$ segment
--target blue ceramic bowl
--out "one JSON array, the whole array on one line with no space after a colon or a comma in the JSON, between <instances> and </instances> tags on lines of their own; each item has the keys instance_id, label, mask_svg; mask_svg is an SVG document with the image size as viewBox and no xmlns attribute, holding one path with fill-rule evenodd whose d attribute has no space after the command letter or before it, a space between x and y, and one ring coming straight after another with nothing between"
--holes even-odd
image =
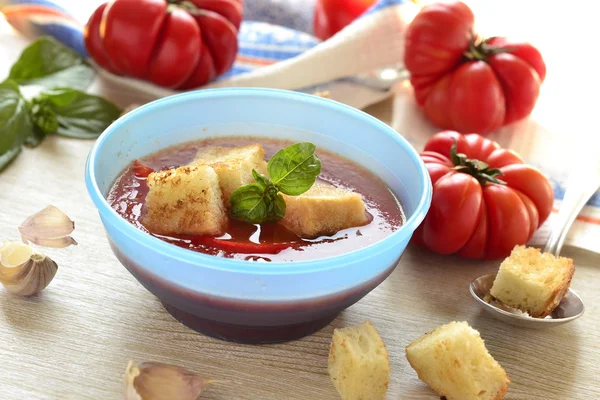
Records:
<instances>
[{"instance_id":1,"label":"blue ceramic bowl","mask_svg":"<svg viewBox=\"0 0 600 400\"><path fill-rule=\"evenodd\" d=\"M217 89L199 91L167 97L147 104L125 115L111 125L98 139L89 156L85 173L88 192L97 208L114 254L136 279L158 298L175 318L195 330L219 338L249 343L274 342L295 339L312 333L327 325L343 310L359 300L383 281L395 268L413 233L424 217L430 205L432 189L428 173L417 152L403 137L382 122L358 110L327 99L295 92L261 89ZM166 243L139 230L117 214L106 201L106 196L115 180L127 165L138 158L179 143L209 137L232 135L259 136L310 142L358 162L381 178L402 202L407 218L406 224L388 237L367 247L335 257L289 263L253 263L201 254Z\"/></svg>"}]
</instances>

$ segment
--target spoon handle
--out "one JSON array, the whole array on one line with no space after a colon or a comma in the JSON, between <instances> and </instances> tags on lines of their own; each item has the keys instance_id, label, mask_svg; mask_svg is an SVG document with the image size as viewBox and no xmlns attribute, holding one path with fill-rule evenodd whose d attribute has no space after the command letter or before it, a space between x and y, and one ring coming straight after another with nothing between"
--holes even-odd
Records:
<instances>
[{"instance_id":1,"label":"spoon handle","mask_svg":"<svg viewBox=\"0 0 600 400\"><path fill-rule=\"evenodd\" d=\"M587 176L581 179L573 180L567 186L563 200L550 234L545 245L544 251L558 256L562 248L570 228L583 207L591 197L597 191L600 184L600 177L596 176L591 177Z\"/></svg>"}]
</instances>

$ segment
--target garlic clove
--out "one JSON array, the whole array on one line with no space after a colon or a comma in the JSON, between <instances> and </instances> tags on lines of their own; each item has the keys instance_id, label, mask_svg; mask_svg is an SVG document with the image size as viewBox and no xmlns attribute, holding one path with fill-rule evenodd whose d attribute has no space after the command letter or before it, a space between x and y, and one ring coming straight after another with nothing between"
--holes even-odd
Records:
<instances>
[{"instance_id":1,"label":"garlic clove","mask_svg":"<svg viewBox=\"0 0 600 400\"><path fill-rule=\"evenodd\" d=\"M17 242L8 242L0 245L0 263L6 267L11 268L17 266L26 262L34 253L34 249L30 246L26 244Z\"/></svg>"},{"instance_id":2,"label":"garlic clove","mask_svg":"<svg viewBox=\"0 0 600 400\"><path fill-rule=\"evenodd\" d=\"M40 246L49 247L62 248L78 244L75 240L68 235L72 233L74 229L74 222L64 213L54 206L49 206L29 217L23 222L19 228L23 241L26 243L30 242Z\"/></svg>"},{"instance_id":3,"label":"garlic clove","mask_svg":"<svg viewBox=\"0 0 600 400\"><path fill-rule=\"evenodd\" d=\"M208 384L215 382L214 380L203 378L196 374L184 368L173 365L153 362L144 362L138 365L131 360L127 367L125 375L125 382L126 386L125 397L126 400L198 400Z\"/></svg>"},{"instance_id":4,"label":"garlic clove","mask_svg":"<svg viewBox=\"0 0 600 400\"><path fill-rule=\"evenodd\" d=\"M22 234L22 239L24 243L33 243L39 246L51 248L63 248L67 247L71 245L77 245L78 243L70 236L66 236L58 238L54 238L50 239L41 237L33 238L23 235Z\"/></svg>"},{"instance_id":5,"label":"garlic clove","mask_svg":"<svg viewBox=\"0 0 600 400\"><path fill-rule=\"evenodd\" d=\"M28 296L36 294L42 291L52 280L57 272L58 266L52 259L42 254L36 253L32 247L22 243L16 242L9 242L0 246L0 282L9 292L23 296Z\"/></svg>"}]
</instances>

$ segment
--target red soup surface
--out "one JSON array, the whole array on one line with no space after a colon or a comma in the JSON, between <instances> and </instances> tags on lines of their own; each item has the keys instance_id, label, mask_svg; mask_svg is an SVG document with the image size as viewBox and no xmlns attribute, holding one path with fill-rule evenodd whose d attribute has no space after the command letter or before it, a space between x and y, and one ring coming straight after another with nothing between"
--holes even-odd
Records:
<instances>
[{"instance_id":1,"label":"red soup surface","mask_svg":"<svg viewBox=\"0 0 600 400\"><path fill-rule=\"evenodd\" d=\"M142 223L144 214L144 204L148 189L144 178L135 176L150 173L144 166L156 171L175 168L192 162L197 152L205 146L215 146L232 147L258 143L264 148L266 161L279 150L292 144L288 141L254 137L226 137L207 139L171 147L148 156L140 160L143 165L134 162L118 177L110 191L107 199L112 208L125 219L138 228L162 240L187 249L215 256L242 259L256 262L309 260L344 254L365 247L390 235L404 223L404 216L400 203L383 182L366 169L347 159L317 147L316 152L322 163L320 179L338 187L349 189L361 194L371 221L368 225L341 230L334 235L312 239L302 239L279 223L250 224L230 219L226 235L218 237L183 235L162 236L148 231Z\"/></svg>"}]
</instances>

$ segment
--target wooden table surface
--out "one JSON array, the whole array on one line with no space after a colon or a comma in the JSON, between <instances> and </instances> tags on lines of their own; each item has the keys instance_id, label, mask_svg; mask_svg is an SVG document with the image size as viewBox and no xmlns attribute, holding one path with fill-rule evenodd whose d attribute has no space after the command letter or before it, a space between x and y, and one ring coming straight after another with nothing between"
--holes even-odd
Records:
<instances>
[{"instance_id":1,"label":"wooden table surface","mask_svg":"<svg viewBox=\"0 0 600 400\"><path fill-rule=\"evenodd\" d=\"M60 265L55 281L40 295L30 298L15 297L0 288L0 399L121 399L123 373L129 360L176 363L228 383L213 386L203 399L332 399L338 398L327 374L327 354L333 329L370 320L377 327L390 352L391 368L389 399L436 399L435 394L419 381L404 357L404 347L423 333L451 320L464 320L480 331L491 353L507 371L512 381L507 399L538 399L551 400L590 399L600 397L600 290L600 255L568 247L564 254L574 258L577 269L572 287L586 301L586 314L575 322L548 330L536 331L509 326L482 313L468 291L468 284L475 277L495 271L499 262L482 262L435 255L410 246L394 273L381 285L355 305L342 313L331 325L310 337L284 344L256 346L229 343L202 336L176 322L146 290L121 266L109 249L100 220L86 192L83 179L84 162L93 142L50 137L36 150L25 150L13 165L0 175L0 239L18 239L17 226L30 214L52 203L76 221L75 237L79 246L48 252ZM543 2L496 1L486 8L481 1L473 3L486 26L498 26L518 32L542 46L551 72L532 120L509 129L523 131L516 141L532 148L538 130L575 134L585 125L584 102L576 103L578 91L590 91L585 71L569 72L578 58L565 59L565 54L577 54L563 34L568 30L578 36L584 23L575 19L575 13L552 6L541 19L535 11ZM406 88L400 88L397 97L367 110L408 135L422 129L434 131L415 110ZM5 75L24 42L16 38L4 22L0 22L0 76ZM97 84L95 89L123 105L138 100Z\"/></svg>"}]
</instances>

